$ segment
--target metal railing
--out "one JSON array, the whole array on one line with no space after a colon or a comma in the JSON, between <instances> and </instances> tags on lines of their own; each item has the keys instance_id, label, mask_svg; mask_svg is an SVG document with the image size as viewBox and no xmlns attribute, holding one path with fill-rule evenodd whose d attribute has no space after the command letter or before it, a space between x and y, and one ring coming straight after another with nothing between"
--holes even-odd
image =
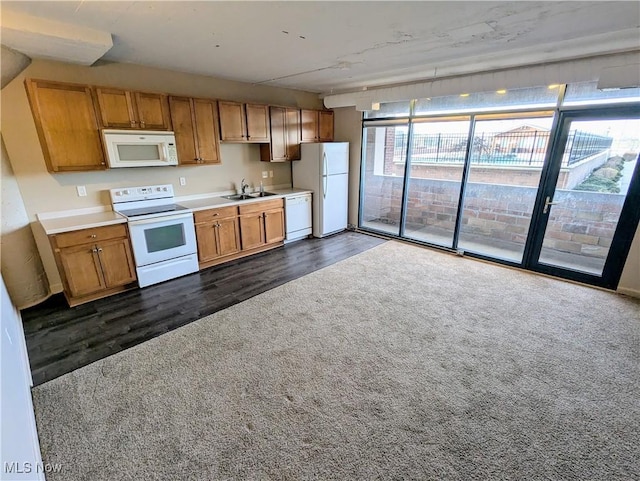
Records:
<instances>
[{"instance_id":1,"label":"metal railing","mask_svg":"<svg viewBox=\"0 0 640 481\"><path fill-rule=\"evenodd\" d=\"M543 165L549 141L550 133L545 131L525 131L494 134L484 133L474 137L471 152L471 163L476 164L487 164L537 166ZM414 134L411 154L412 164L449 163L463 163L465 159L468 135L464 134ZM562 166L569 166L583 159L607 150L611 147L613 138L580 131L570 131L567 141ZM407 141L407 133L395 130L393 157L395 162L403 162L406 153Z\"/></svg>"}]
</instances>

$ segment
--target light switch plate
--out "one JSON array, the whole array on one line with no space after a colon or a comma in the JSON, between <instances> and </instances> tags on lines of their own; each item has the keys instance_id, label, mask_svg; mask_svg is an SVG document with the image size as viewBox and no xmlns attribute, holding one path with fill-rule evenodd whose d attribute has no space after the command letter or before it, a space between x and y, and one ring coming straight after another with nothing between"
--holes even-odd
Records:
<instances>
[{"instance_id":1,"label":"light switch plate","mask_svg":"<svg viewBox=\"0 0 640 481\"><path fill-rule=\"evenodd\" d=\"M268 178L268 172L266 171L262 171L262 178Z\"/></svg>"},{"instance_id":2,"label":"light switch plate","mask_svg":"<svg viewBox=\"0 0 640 481\"><path fill-rule=\"evenodd\" d=\"M77 186L77 193L79 197L83 197L87 195L86 189L85 186Z\"/></svg>"},{"instance_id":3,"label":"light switch plate","mask_svg":"<svg viewBox=\"0 0 640 481\"><path fill-rule=\"evenodd\" d=\"M184 177L180 177L179 180L181 186L185 186L186 184L186 178Z\"/></svg>"},{"instance_id":4,"label":"light switch plate","mask_svg":"<svg viewBox=\"0 0 640 481\"><path fill-rule=\"evenodd\" d=\"M269 177L273 178L273 172L271 169L269 172Z\"/></svg>"}]
</instances>

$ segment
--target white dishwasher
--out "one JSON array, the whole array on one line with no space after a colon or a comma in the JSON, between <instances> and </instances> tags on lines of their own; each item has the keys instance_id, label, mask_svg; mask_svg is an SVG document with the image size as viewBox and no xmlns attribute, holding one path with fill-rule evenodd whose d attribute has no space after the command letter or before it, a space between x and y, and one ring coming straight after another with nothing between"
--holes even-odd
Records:
<instances>
[{"instance_id":1,"label":"white dishwasher","mask_svg":"<svg viewBox=\"0 0 640 481\"><path fill-rule=\"evenodd\" d=\"M285 197L285 214L286 234L285 243L291 242L306 237L312 233L312 216L311 193L305 193L303 194L295 194Z\"/></svg>"}]
</instances>

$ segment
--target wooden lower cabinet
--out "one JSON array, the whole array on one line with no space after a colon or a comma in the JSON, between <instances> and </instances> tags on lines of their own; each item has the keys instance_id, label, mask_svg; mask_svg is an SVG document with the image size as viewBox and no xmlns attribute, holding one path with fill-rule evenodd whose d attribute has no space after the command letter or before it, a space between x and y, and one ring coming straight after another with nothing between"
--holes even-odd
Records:
<instances>
[{"instance_id":1,"label":"wooden lower cabinet","mask_svg":"<svg viewBox=\"0 0 640 481\"><path fill-rule=\"evenodd\" d=\"M238 253L241 247L239 225L237 215L237 207L233 206L197 212L194 214L198 252L199 263L202 268L222 262L228 257Z\"/></svg>"},{"instance_id":2,"label":"wooden lower cabinet","mask_svg":"<svg viewBox=\"0 0 640 481\"><path fill-rule=\"evenodd\" d=\"M276 199L239 206L242 248L245 250L253 249L282 242L285 236L284 219L284 208L283 199Z\"/></svg>"},{"instance_id":3,"label":"wooden lower cabinet","mask_svg":"<svg viewBox=\"0 0 640 481\"><path fill-rule=\"evenodd\" d=\"M129 287L136 281L136 272L126 225L122 224L81 230L49 236L50 240L62 279L66 298L71 306L76 305L119 292Z\"/></svg>"},{"instance_id":4,"label":"wooden lower cabinet","mask_svg":"<svg viewBox=\"0 0 640 481\"><path fill-rule=\"evenodd\" d=\"M285 237L284 212L284 203L282 198L257 202L194 212L199 263L201 269L266 250L282 245Z\"/></svg>"}]
</instances>

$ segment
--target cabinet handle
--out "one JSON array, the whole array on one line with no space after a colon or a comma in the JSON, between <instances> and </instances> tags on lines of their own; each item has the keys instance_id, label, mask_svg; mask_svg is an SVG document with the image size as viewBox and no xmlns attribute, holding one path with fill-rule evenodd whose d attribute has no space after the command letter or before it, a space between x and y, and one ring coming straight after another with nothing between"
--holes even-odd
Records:
<instances>
[{"instance_id":1,"label":"cabinet handle","mask_svg":"<svg viewBox=\"0 0 640 481\"><path fill-rule=\"evenodd\" d=\"M103 251L103 249L102 248L98 248L97 251L99 253Z\"/></svg>"},{"instance_id":2,"label":"cabinet handle","mask_svg":"<svg viewBox=\"0 0 640 481\"><path fill-rule=\"evenodd\" d=\"M143 129L145 127L145 123L144 121L140 121L140 124Z\"/></svg>"},{"instance_id":3,"label":"cabinet handle","mask_svg":"<svg viewBox=\"0 0 640 481\"><path fill-rule=\"evenodd\" d=\"M98 251L98 249L96 248L94 248L90 250L94 253L97 253Z\"/></svg>"},{"instance_id":4,"label":"cabinet handle","mask_svg":"<svg viewBox=\"0 0 640 481\"><path fill-rule=\"evenodd\" d=\"M131 127L135 127L136 126L136 122L133 120L131 120L130 123Z\"/></svg>"},{"instance_id":5,"label":"cabinet handle","mask_svg":"<svg viewBox=\"0 0 640 481\"><path fill-rule=\"evenodd\" d=\"M217 213L214 213L213 216L218 216L221 214Z\"/></svg>"},{"instance_id":6,"label":"cabinet handle","mask_svg":"<svg viewBox=\"0 0 640 481\"><path fill-rule=\"evenodd\" d=\"M96 234L92 234L91 233L90 238L97 238L97 235Z\"/></svg>"}]
</instances>

